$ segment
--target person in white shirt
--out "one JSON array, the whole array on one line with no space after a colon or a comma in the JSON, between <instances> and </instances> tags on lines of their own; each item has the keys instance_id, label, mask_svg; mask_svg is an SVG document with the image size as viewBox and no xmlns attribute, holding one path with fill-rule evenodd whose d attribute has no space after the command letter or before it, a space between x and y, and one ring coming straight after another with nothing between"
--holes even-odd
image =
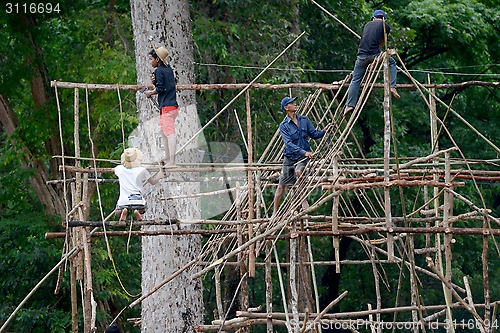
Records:
<instances>
[{"instance_id":1,"label":"person in white shirt","mask_svg":"<svg viewBox=\"0 0 500 333\"><path fill-rule=\"evenodd\" d=\"M129 210L132 210L137 220L142 220L141 214L144 213L147 206L146 202L143 196L143 192L145 183L148 182L153 185L157 183L163 176L163 172L159 172L152 177L146 168L140 166L144 154L138 148L126 148L121 156L121 165L116 166L114 169L114 173L118 176L120 187L120 193L115 211L116 216L119 217L119 221L125 221Z\"/></svg>"}]
</instances>

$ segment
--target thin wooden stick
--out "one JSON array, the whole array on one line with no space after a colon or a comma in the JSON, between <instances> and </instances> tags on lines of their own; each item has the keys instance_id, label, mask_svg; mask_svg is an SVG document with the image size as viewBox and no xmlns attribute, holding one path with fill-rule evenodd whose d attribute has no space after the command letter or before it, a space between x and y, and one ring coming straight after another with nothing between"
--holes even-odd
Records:
<instances>
[{"instance_id":1,"label":"thin wooden stick","mask_svg":"<svg viewBox=\"0 0 500 333\"><path fill-rule=\"evenodd\" d=\"M479 325L477 325L481 333L486 333L484 323L482 319L478 314L475 308L468 305L463 299L455 290L449 281L447 281L445 277L443 277L441 273L434 264L432 258L428 257L426 259L428 265L431 269L438 277L445 286L451 291L453 295L467 311L473 315ZM450 305L447 305L447 309L451 307Z\"/></svg>"},{"instance_id":2,"label":"thin wooden stick","mask_svg":"<svg viewBox=\"0 0 500 333\"><path fill-rule=\"evenodd\" d=\"M365 317L371 314L388 314L396 312L407 312L413 310L424 311L433 311L446 309L446 305L432 305L424 306L406 306L387 308L368 310L353 311L336 313L325 313L321 318L328 319L353 318L360 317ZM276 312L268 314L267 313L247 312L238 311L237 315L241 317L253 318L257 319L262 318L285 319L287 312ZM459 302L457 302L450 306L454 309L465 309L464 305ZM472 308L484 308L484 303L482 304L474 304ZM315 318L320 314L316 313L309 313L309 318ZM303 319L305 316L304 312L299 314L299 319ZM492 305L496 305L500 304L500 300L491 303Z\"/></svg>"},{"instance_id":3,"label":"thin wooden stick","mask_svg":"<svg viewBox=\"0 0 500 333\"><path fill-rule=\"evenodd\" d=\"M305 30L298 36L276 57L249 83L227 104L198 131L181 147L176 151L176 156L180 152L184 150L192 141L198 137L198 135L204 131L206 127L207 127L221 115L235 101L244 93L250 88L250 86L258 80L276 61L292 47L306 32Z\"/></svg>"},{"instance_id":4,"label":"thin wooden stick","mask_svg":"<svg viewBox=\"0 0 500 333\"><path fill-rule=\"evenodd\" d=\"M194 265L198 260L199 259L193 259L168 277L164 280L155 286L147 292L133 302L127 307L132 308L134 307L150 296L166 284L172 280L190 267Z\"/></svg>"}]
</instances>

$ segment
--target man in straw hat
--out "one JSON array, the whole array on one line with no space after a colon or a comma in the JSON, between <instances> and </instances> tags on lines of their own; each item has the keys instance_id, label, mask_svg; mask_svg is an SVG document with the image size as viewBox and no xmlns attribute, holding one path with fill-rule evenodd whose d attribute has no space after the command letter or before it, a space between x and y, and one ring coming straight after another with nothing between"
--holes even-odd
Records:
<instances>
[{"instance_id":1,"label":"man in straw hat","mask_svg":"<svg viewBox=\"0 0 500 333\"><path fill-rule=\"evenodd\" d=\"M164 161L166 166L175 166L176 139L175 132L175 120L178 115L178 104L176 98L176 83L173 71L168 62L168 51L164 46L151 50L149 54L150 63L155 70L153 74L153 79L154 89L145 91L145 96L150 97L153 95L158 95L158 104L160 111L160 125L164 138L165 156Z\"/></svg>"},{"instance_id":2,"label":"man in straw hat","mask_svg":"<svg viewBox=\"0 0 500 333\"><path fill-rule=\"evenodd\" d=\"M146 202L143 196L144 183L148 182L153 185L157 183L163 176L163 172L159 172L151 178L149 173L144 167L140 166L144 154L138 148L126 148L121 156L121 165L115 166L114 171L118 177L120 186L120 193L115 212L116 216L119 217L120 221L125 221L129 210L133 210L135 216L137 220L142 220L141 213L144 213L146 206Z\"/></svg>"}]
</instances>

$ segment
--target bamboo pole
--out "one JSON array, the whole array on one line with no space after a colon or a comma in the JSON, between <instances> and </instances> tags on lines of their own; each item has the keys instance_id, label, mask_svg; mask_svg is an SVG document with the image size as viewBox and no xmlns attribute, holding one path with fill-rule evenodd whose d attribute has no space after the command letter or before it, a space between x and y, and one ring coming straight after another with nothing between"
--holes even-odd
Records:
<instances>
[{"instance_id":1,"label":"bamboo pole","mask_svg":"<svg viewBox=\"0 0 500 333\"><path fill-rule=\"evenodd\" d=\"M92 312L92 303L91 301L93 289L92 284L91 256L91 244L90 240L89 231L87 228L83 228L82 237L84 257L84 317L84 333L93 333Z\"/></svg>"},{"instance_id":2,"label":"bamboo pole","mask_svg":"<svg viewBox=\"0 0 500 333\"><path fill-rule=\"evenodd\" d=\"M301 38L306 32L305 30L298 36L278 55L248 84L228 103L213 117L198 131L181 147L176 151L176 155L183 150L195 139L196 139L199 134L203 132L204 129L208 126L221 114L235 101L245 92L249 89L251 85L257 81L267 70Z\"/></svg>"},{"instance_id":3,"label":"bamboo pole","mask_svg":"<svg viewBox=\"0 0 500 333\"><path fill-rule=\"evenodd\" d=\"M252 123L250 101L250 93L248 89L245 94L246 100L246 108L247 130L248 154L248 164L251 168L253 164L253 144ZM248 186L248 219L254 219L254 193L253 172L250 170L248 170L248 178L247 182ZM255 277L255 247L253 243L249 248L249 255L248 270L250 279ZM248 239L253 238L253 224L248 224Z\"/></svg>"},{"instance_id":4,"label":"bamboo pole","mask_svg":"<svg viewBox=\"0 0 500 333\"><path fill-rule=\"evenodd\" d=\"M488 264L489 236L483 232L482 242L483 240L483 246L481 259L482 261L483 285L484 296L485 308L484 319L485 331L488 332L490 331L490 327L493 327L491 320L496 318L491 316L490 291L490 287L488 269ZM488 220L488 214L483 214L483 228L484 232L490 231Z\"/></svg>"},{"instance_id":5,"label":"bamboo pole","mask_svg":"<svg viewBox=\"0 0 500 333\"><path fill-rule=\"evenodd\" d=\"M417 306L419 301L418 289L417 282L418 277L414 268L415 266L415 255L414 234L409 235L408 244L409 248L408 251L409 271L410 294L410 298L411 306ZM418 313L416 310L412 310L411 316L413 322L418 322ZM418 328L412 327L413 333L418 333Z\"/></svg>"},{"instance_id":6,"label":"bamboo pole","mask_svg":"<svg viewBox=\"0 0 500 333\"><path fill-rule=\"evenodd\" d=\"M192 235L197 234L201 235L224 234L232 234L236 232L236 229L232 228L231 229L211 230L144 230L122 231L117 231L95 232L91 237L102 237L106 236L111 237L117 236L118 237L141 236L165 236ZM45 232L45 239L64 238L65 236L65 232Z\"/></svg>"},{"instance_id":7,"label":"bamboo pole","mask_svg":"<svg viewBox=\"0 0 500 333\"><path fill-rule=\"evenodd\" d=\"M249 220L243 220L239 222L234 220L227 220L223 221L217 220L180 220L173 218L162 220L152 220L134 221L134 226L159 225L197 225L204 224L208 225L235 226L239 224L250 224L261 223L266 226L270 218L257 218ZM339 228L344 230L360 224L364 226L376 226L381 224L386 220L382 217L358 217L338 216ZM108 221L104 222L96 221L69 221L67 227L71 228L83 226L102 227L103 225L113 227L130 227L129 223L117 221ZM307 219L321 222L309 222L308 229L320 229L331 228L331 221L333 221L333 217L328 215L309 215ZM484 217L478 216L482 213L475 211L454 216L449 221L453 223L460 220L482 221ZM414 218L406 218L406 221L417 224L426 224L435 221L435 217L416 217ZM393 217L395 222L404 222L404 217ZM426 210L421 210L420 213L425 214ZM490 210L485 210L484 213L490 213Z\"/></svg>"},{"instance_id":8,"label":"bamboo pole","mask_svg":"<svg viewBox=\"0 0 500 333\"><path fill-rule=\"evenodd\" d=\"M222 299L221 282L220 284L221 272L222 271L220 267L216 267L214 275L215 287L216 301L218 317L220 319L224 318L225 316ZM216 254L216 253L212 254L215 258ZM214 248L213 252L216 252Z\"/></svg>"},{"instance_id":9,"label":"bamboo pole","mask_svg":"<svg viewBox=\"0 0 500 333\"><path fill-rule=\"evenodd\" d=\"M196 332L209 332L214 331L218 332L221 330L225 330L232 331L243 328L248 328L255 325L264 324L268 319L248 319L242 322L238 322L221 325L196 325L193 327ZM286 323L283 321L270 319L274 325L279 326L286 326Z\"/></svg>"},{"instance_id":10,"label":"bamboo pole","mask_svg":"<svg viewBox=\"0 0 500 333\"><path fill-rule=\"evenodd\" d=\"M330 237L337 236L350 236L374 233L423 234L452 234L457 235L500 236L500 229L468 228L460 228L454 227L450 228L438 227L433 227L429 228L423 227L395 227L389 228L381 226L350 226L346 228L349 230L340 230L334 233L332 230L304 231L299 231L292 233L283 234L278 236L274 235L275 229L280 229L281 225L276 226L278 227L272 228L273 232L265 232L244 243L241 247L225 255L220 259L211 264L211 267L221 263L249 246L251 242L256 242L263 239L273 239L277 238L284 239L299 236L318 236L322 237L326 236ZM169 230L147 231L138 230L136 231L107 231L106 235L110 237L117 236L117 237L140 236L147 236L168 235L173 236L195 234L205 235L222 234L234 234L237 230L232 228L231 229L209 230L194 230L190 231L184 230ZM64 238L65 232L46 232L45 239ZM94 232L91 237L104 237L104 232Z\"/></svg>"},{"instance_id":11,"label":"bamboo pole","mask_svg":"<svg viewBox=\"0 0 500 333\"><path fill-rule=\"evenodd\" d=\"M77 290L76 286L77 280L75 261L72 259L70 266L70 273L72 314L72 329L73 333L78 333L78 315L77 294ZM77 158L75 161L75 167L80 168L80 147L79 132L80 134L79 125L79 89L74 87L74 141L75 157ZM75 175L75 193L73 207L81 207L82 192L81 173L77 172ZM73 237L76 237L75 233L79 234L83 230L80 228L74 230Z\"/></svg>"},{"instance_id":12,"label":"bamboo pole","mask_svg":"<svg viewBox=\"0 0 500 333\"><path fill-rule=\"evenodd\" d=\"M290 253L290 265L288 271L289 280L290 296L290 305L292 313L293 323L299 323L298 312L298 295L297 291L298 283L297 277L298 247L298 237L292 236L289 241ZM292 233L296 233L297 230L296 225L296 221L292 221ZM300 332L299 324L293 327L293 332L298 333Z\"/></svg>"},{"instance_id":13,"label":"bamboo pole","mask_svg":"<svg viewBox=\"0 0 500 333\"><path fill-rule=\"evenodd\" d=\"M482 319L478 314L475 308L470 306L466 302L455 290L452 285L451 282L447 281L445 277L441 273L434 264L432 259L428 256L426 259L428 265L431 269L438 277L444 285L448 288L463 307L470 313L471 313L476 320L476 324L481 333L486 333L485 327L484 323ZM447 308L451 308L451 306L447 304Z\"/></svg>"},{"instance_id":14,"label":"bamboo pole","mask_svg":"<svg viewBox=\"0 0 500 333\"><path fill-rule=\"evenodd\" d=\"M452 251L451 247L453 235L446 234L444 235L445 269L445 278L448 283L451 283L452 279ZM453 198L449 192L445 191L443 201L444 205L443 216L443 226L446 228L450 228L449 218L452 214L452 210ZM447 307L446 314L448 322L453 322L453 315L450 306L452 302L452 294L450 289L444 287L444 292L445 300ZM450 157L449 152L446 152L445 155L446 164L445 169L445 184L451 181L449 158ZM451 324L447 331L447 332L454 333L454 328Z\"/></svg>"},{"instance_id":15,"label":"bamboo pole","mask_svg":"<svg viewBox=\"0 0 500 333\"><path fill-rule=\"evenodd\" d=\"M390 189L390 187L400 186L401 187L413 187L430 186L438 188L447 187L458 187L465 186L465 182L455 182L445 183L437 181L431 180L413 180L413 181L401 179L402 180L385 180L381 182L370 182L349 184L339 185L323 185L321 186L323 190L336 190L341 191L362 189L373 188L384 188L384 192ZM390 203L390 198L388 204Z\"/></svg>"},{"instance_id":16,"label":"bamboo pole","mask_svg":"<svg viewBox=\"0 0 500 333\"><path fill-rule=\"evenodd\" d=\"M274 243L270 243L275 257L277 269L280 288L282 299L283 306L286 316L285 314L286 322L286 326L289 331L291 330L290 321L290 317L288 311L288 309L286 293L284 286L283 279L281 271L280 262L278 254L276 247ZM270 252L267 256L271 256Z\"/></svg>"},{"instance_id":17,"label":"bamboo pole","mask_svg":"<svg viewBox=\"0 0 500 333\"><path fill-rule=\"evenodd\" d=\"M384 182L387 183L390 181L390 154L391 144L390 140L391 136L391 118L390 114L391 110L390 83L390 77L388 65L388 54L386 54L384 65L384 99L383 103L384 115L384 167ZM384 208L386 221L386 225L390 228L394 226L394 223L392 219L391 206L390 187L384 187ZM387 245L388 259L393 261L394 255L394 237L390 232L387 236Z\"/></svg>"},{"instance_id":18,"label":"bamboo pole","mask_svg":"<svg viewBox=\"0 0 500 333\"><path fill-rule=\"evenodd\" d=\"M171 168L163 169L165 173L170 174L168 173L201 172L238 172L251 170L260 171L279 171L281 168L281 166L255 166L251 167L245 166L237 166L233 167L229 165L225 167L183 167ZM96 168L92 167L86 168L77 168L73 166L60 166L60 170L65 170L69 172L94 173L94 172L101 173L113 173L113 168ZM157 167L153 168L148 168L148 170L153 171L157 171L160 169Z\"/></svg>"},{"instance_id":19,"label":"bamboo pole","mask_svg":"<svg viewBox=\"0 0 500 333\"><path fill-rule=\"evenodd\" d=\"M270 255L272 248L271 242L267 242L266 247L266 252L268 254L265 259L265 280L266 292L265 296L266 302L266 313L269 314L273 312L273 290L272 275L271 260L272 256ZM272 318L268 317L266 321L266 333L273 333L273 322Z\"/></svg>"},{"instance_id":20,"label":"bamboo pole","mask_svg":"<svg viewBox=\"0 0 500 333\"><path fill-rule=\"evenodd\" d=\"M127 307L132 308L141 303L142 301L150 296L158 290L163 286L172 280L183 272L187 269L197 263L197 259L193 259L172 274L161 282L152 288L147 292L133 302Z\"/></svg>"},{"instance_id":21,"label":"bamboo pole","mask_svg":"<svg viewBox=\"0 0 500 333\"><path fill-rule=\"evenodd\" d=\"M332 207L332 230L335 234L339 229L339 219L338 217L339 213L340 193L334 197ZM336 264L336 273L340 275L340 239L338 236L334 236L333 239L334 252ZM339 175L338 163L338 159L336 157L333 162L333 169L334 173L333 175L336 181L333 185L337 183Z\"/></svg>"},{"instance_id":22,"label":"bamboo pole","mask_svg":"<svg viewBox=\"0 0 500 333\"><path fill-rule=\"evenodd\" d=\"M247 260L246 253L240 252L237 256L237 260L239 264L240 282L241 286L240 299L240 303L243 310L247 310L249 306L249 299L248 280L247 278L248 274L246 266ZM242 193L240 189L240 183L236 181L236 199L235 204L236 208L237 220L242 220L242 209L241 205L242 201ZM244 243L244 239L243 228L241 224L237 228L237 238L238 246L240 246Z\"/></svg>"},{"instance_id":23,"label":"bamboo pole","mask_svg":"<svg viewBox=\"0 0 500 333\"><path fill-rule=\"evenodd\" d=\"M425 312L428 311L433 311L446 309L446 305L431 305L425 306L421 305L419 306L406 306L387 308L383 308L379 310L375 309L369 310L352 311L333 313L324 313L321 317L325 319L334 319L349 318L364 317L375 314L391 314L397 312L408 312L414 310ZM266 318L281 319L285 319L288 314L285 312L276 312L268 314L267 313L249 312L238 311L236 316L254 319ZM466 309L466 306L472 308L484 308L485 304L474 304L471 306L457 302L450 306L454 309ZM310 318L316 318L320 315L317 313L309 313ZM305 313L299 314L299 319L304 319ZM493 305L500 305L500 300L491 303Z\"/></svg>"},{"instance_id":24,"label":"bamboo pole","mask_svg":"<svg viewBox=\"0 0 500 333\"><path fill-rule=\"evenodd\" d=\"M78 314L77 291L77 284L76 273L75 260L70 260L70 278L71 306L72 314L71 312L72 326L72 332L74 333L78 333Z\"/></svg>"},{"instance_id":25,"label":"bamboo pole","mask_svg":"<svg viewBox=\"0 0 500 333\"><path fill-rule=\"evenodd\" d=\"M321 89L327 91L340 89L349 85L343 81L338 81L330 84L315 82L301 82L281 84L275 84L253 83L250 85L246 83L222 84L180 84L176 85L177 91L192 90L239 90L249 86L248 89L280 90L293 88L308 89ZM151 85L103 84L81 83L58 81L53 80L50 87L69 88L74 89L76 88L94 90L114 90L118 89L128 91L138 91L145 87L154 87ZM496 88L500 86L500 82L491 82L472 80L452 84L448 83L440 84L421 84L423 88L446 89L463 88L475 86L492 87ZM421 85L411 84L398 84L397 89L415 89ZM372 87L380 89L384 88L383 84L379 84L375 83ZM362 82L361 86L365 86Z\"/></svg>"},{"instance_id":26,"label":"bamboo pole","mask_svg":"<svg viewBox=\"0 0 500 333\"><path fill-rule=\"evenodd\" d=\"M310 326L314 329L319 322L323 317L331 308L337 304L347 295L348 291L346 290L340 295L326 306L316 317L313 321L313 325ZM307 325L303 325L306 327L307 327ZM320 329L321 331L321 326Z\"/></svg>"}]
</instances>

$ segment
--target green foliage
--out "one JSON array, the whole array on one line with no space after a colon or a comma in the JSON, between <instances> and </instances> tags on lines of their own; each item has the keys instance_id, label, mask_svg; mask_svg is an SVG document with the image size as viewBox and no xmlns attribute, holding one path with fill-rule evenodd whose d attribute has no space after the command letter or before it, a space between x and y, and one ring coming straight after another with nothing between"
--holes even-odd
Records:
<instances>
[{"instance_id":1,"label":"green foliage","mask_svg":"<svg viewBox=\"0 0 500 333\"><path fill-rule=\"evenodd\" d=\"M458 60L463 63L470 64L484 63L490 61L489 56L488 44L479 42L490 37L494 32L493 21L490 19L493 13L492 8L488 8L479 1L458 1L426 0L424 1L410 1L398 15L401 19L401 23L417 31L414 43L405 46L410 52L407 61L410 65L415 62L446 52L447 61Z\"/></svg>"},{"instance_id":2,"label":"green foliage","mask_svg":"<svg viewBox=\"0 0 500 333\"><path fill-rule=\"evenodd\" d=\"M0 253L2 253L2 262L0 266L0 288L2 295L2 306L0 310L0 319L2 324L11 313L38 282L60 259L59 249L63 243L45 239L44 234L47 230L54 230L58 228L59 220L48 218L41 213L26 213L19 213L14 217L4 217L0 219ZM50 277L30 299L25 307L9 327L11 331L32 332L68 332L71 323L70 314L64 309L69 307L68 283L63 284L61 292L57 295L52 294L56 282L57 274Z\"/></svg>"}]
</instances>

